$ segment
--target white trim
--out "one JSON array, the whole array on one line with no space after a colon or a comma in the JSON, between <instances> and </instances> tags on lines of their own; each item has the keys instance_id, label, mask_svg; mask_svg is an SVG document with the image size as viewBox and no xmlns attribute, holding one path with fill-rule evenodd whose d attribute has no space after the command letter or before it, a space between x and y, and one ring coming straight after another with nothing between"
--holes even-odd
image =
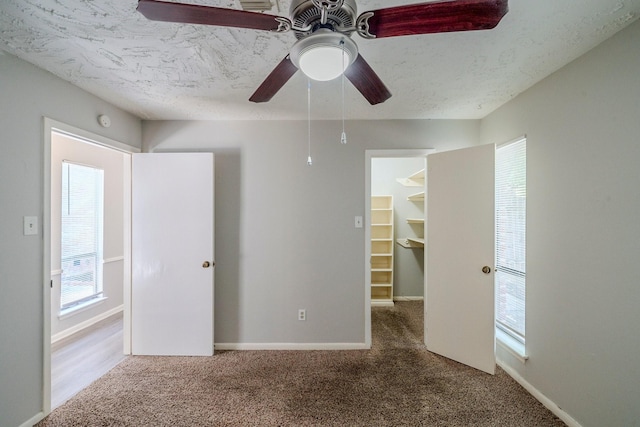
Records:
<instances>
[{"instance_id":1,"label":"white trim","mask_svg":"<svg viewBox=\"0 0 640 427\"><path fill-rule=\"evenodd\" d=\"M43 141L43 221L43 289L43 369L42 410L41 414L46 417L51 411L51 301L51 287L52 281L51 274L51 149L52 145L51 136L51 123L48 118L44 117L43 130L44 130Z\"/></svg>"},{"instance_id":2,"label":"white trim","mask_svg":"<svg viewBox=\"0 0 640 427\"><path fill-rule=\"evenodd\" d=\"M526 134L524 134L520 136L511 140L497 144L495 144L496 148L496 149L500 147L506 146L514 143L519 142L523 140L526 140L527 138Z\"/></svg>"},{"instance_id":3,"label":"white trim","mask_svg":"<svg viewBox=\"0 0 640 427\"><path fill-rule=\"evenodd\" d=\"M67 308L61 310L58 315L58 320L63 320L85 311L94 307L106 301L108 297L101 296L99 297L95 296L95 297L91 299Z\"/></svg>"},{"instance_id":4,"label":"white trim","mask_svg":"<svg viewBox=\"0 0 640 427\"><path fill-rule=\"evenodd\" d=\"M389 300L381 300L371 301L371 307L394 307L394 303L393 300Z\"/></svg>"},{"instance_id":5,"label":"white trim","mask_svg":"<svg viewBox=\"0 0 640 427\"><path fill-rule=\"evenodd\" d=\"M496 344L498 345L522 363L524 364L530 357L526 354L525 345L519 342L515 339L511 337L499 328L495 327Z\"/></svg>"},{"instance_id":6,"label":"white trim","mask_svg":"<svg viewBox=\"0 0 640 427\"><path fill-rule=\"evenodd\" d=\"M84 163L76 162L72 160L63 159L61 163L66 163L70 165L79 166L87 168L97 169L96 170L104 172L104 168L96 166L92 164L88 164ZM86 141L75 138L65 133L64 135L68 138L77 141L81 142L86 143Z\"/></svg>"},{"instance_id":7,"label":"white trim","mask_svg":"<svg viewBox=\"0 0 640 427\"><path fill-rule=\"evenodd\" d=\"M497 364L510 376L534 397L548 409L562 420L568 427L582 427L580 424L554 402L527 381L516 371L505 363L505 362L497 358Z\"/></svg>"},{"instance_id":8,"label":"white trim","mask_svg":"<svg viewBox=\"0 0 640 427\"><path fill-rule=\"evenodd\" d=\"M104 259L102 260L102 264L108 264L112 262L124 261L124 256L119 256L117 257L110 258ZM59 276L62 275L62 270L51 270L51 277Z\"/></svg>"},{"instance_id":9,"label":"white trim","mask_svg":"<svg viewBox=\"0 0 640 427\"><path fill-rule=\"evenodd\" d=\"M43 412L38 412L37 414L23 423L18 426L21 427L32 427L40 421L44 419L45 417L45 413Z\"/></svg>"},{"instance_id":10,"label":"white trim","mask_svg":"<svg viewBox=\"0 0 640 427\"><path fill-rule=\"evenodd\" d=\"M122 311L123 311L123 305L119 305L121 306L116 307L85 321L75 325L56 334L51 337L51 345L59 341L93 325L97 323Z\"/></svg>"},{"instance_id":11,"label":"white trim","mask_svg":"<svg viewBox=\"0 0 640 427\"><path fill-rule=\"evenodd\" d=\"M124 229L123 248L124 252L123 273L123 304L124 308L123 321L123 354L127 355L131 355L131 282L132 278L131 257L132 209L132 202L131 198L132 190L132 172L131 168L133 155L123 156L123 200L123 209L125 217L124 222Z\"/></svg>"},{"instance_id":12,"label":"white trim","mask_svg":"<svg viewBox=\"0 0 640 427\"><path fill-rule=\"evenodd\" d=\"M284 351L297 350L295 351L326 350L366 350L371 348L371 346L364 343L214 343L214 350L233 350L246 351L267 350L274 351L279 350Z\"/></svg>"},{"instance_id":13,"label":"white trim","mask_svg":"<svg viewBox=\"0 0 640 427\"><path fill-rule=\"evenodd\" d=\"M99 135L93 133L49 118L45 116L45 133L48 131L55 131L75 140L78 140L85 143L91 143L120 151L128 154L142 152L139 148Z\"/></svg>"},{"instance_id":14,"label":"white trim","mask_svg":"<svg viewBox=\"0 0 640 427\"><path fill-rule=\"evenodd\" d=\"M396 301L424 301L424 297L422 296L394 296L393 300Z\"/></svg>"},{"instance_id":15,"label":"white trim","mask_svg":"<svg viewBox=\"0 0 640 427\"><path fill-rule=\"evenodd\" d=\"M365 315L365 344L369 349L372 343L371 326L371 288L369 284L371 281L370 260L371 256L371 247L370 243L371 235L371 228L369 225L371 222L371 163L373 158L402 158L425 157L437 151L433 148L426 148L424 149L397 149L375 150L365 150L365 236L364 240L365 252L364 262L365 276L365 281L364 285L365 291L364 305ZM426 280L424 280L424 287L426 293ZM425 259L427 251L425 249Z\"/></svg>"},{"instance_id":16,"label":"white trim","mask_svg":"<svg viewBox=\"0 0 640 427\"><path fill-rule=\"evenodd\" d=\"M423 149L381 149L365 150L365 155L369 158L400 158L421 157L425 157L431 154L436 152L436 148L425 148Z\"/></svg>"}]
</instances>

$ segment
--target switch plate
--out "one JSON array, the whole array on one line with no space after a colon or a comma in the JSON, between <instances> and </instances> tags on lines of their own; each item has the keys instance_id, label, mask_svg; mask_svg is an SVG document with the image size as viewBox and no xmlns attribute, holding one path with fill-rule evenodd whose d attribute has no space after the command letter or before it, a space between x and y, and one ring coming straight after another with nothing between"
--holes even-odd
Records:
<instances>
[{"instance_id":1,"label":"switch plate","mask_svg":"<svg viewBox=\"0 0 640 427\"><path fill-rule=\"evenodd\" d=\"M355 228L363 228L363 217L361 216L355 216Z\"/></svg>"},{"instance_id":2,"label":"switch plate","mask_svg":"<svg viewBox=\"0 0 640 427\"><path fill-rule=\"evenodd\" d=\"M38 233L38 217L36 216L25 216L23 219L23 233L25 236L30 235L37 235Z\"/></svg>"}]
</instances>

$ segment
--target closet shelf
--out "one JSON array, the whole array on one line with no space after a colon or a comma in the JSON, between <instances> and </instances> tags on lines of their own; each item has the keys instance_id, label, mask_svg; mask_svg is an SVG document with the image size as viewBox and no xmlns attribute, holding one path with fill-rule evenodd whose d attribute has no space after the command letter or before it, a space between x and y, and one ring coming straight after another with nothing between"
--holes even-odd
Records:
<instances>
[{"instance_id":1,"label":"closet shelf","mask_svg":"<svg viewBox=\"0 0 640 427\"><path fill-rule=\"evenodd\" d=\"M425 169L423 169L406 178L396 178L397 182L398 182L404 186L411 187L423 187L425 180Z\"/></svg>"},{"instance_id":2,"label":"closet shelf","mask_svg":"<svg viewBox=\"0 0 640 427\"><path fill-rule=\"evenodd\" d=\"M424 248L424 239L422 238L411 237L409 238L400 238L395 241L401 246L405 248Z\"/></svg>"},{"instance_id":3,"label":"closet shelf","mask_svg":"<svg viewBox=\"0 0 640 427\"><path fill-rule=\"evenodd\" d=\"M424 218L407 218L406 221L409 224L424 224L425 221Z\"/></svg>"},{"instance_id":4,"label":"closet shelf","mask_svg":"<svg viewBox=\"0 0 640 427\"><path fill-rule=\"evenodd\" d=\"M423 191L408 196L407 199L407 200L412 201L424 201L425 197L425 192Z\"/></svg>"}]
</instances>

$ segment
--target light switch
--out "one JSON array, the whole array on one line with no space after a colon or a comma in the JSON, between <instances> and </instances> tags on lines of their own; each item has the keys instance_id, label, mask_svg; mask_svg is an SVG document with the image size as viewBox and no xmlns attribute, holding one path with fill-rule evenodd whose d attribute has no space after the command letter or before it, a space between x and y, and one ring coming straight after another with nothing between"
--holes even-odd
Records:
<instances>
[{"instance_id":1,"label":"light switch","mask_svg":"<svg viewBox=\"0 0 640 427\"><path fill-rule=\"evenodd\" d=\"M23 233L25 236L30 235L37 235L38 233L38 217L36 216L25 216L23 219Z\"/></svg>"},{"instance_id":2,"label":"light switch","mask_svg":"<svg viewBox=\"0 0 640 427\"><path fill-rule=\"evenodd\" d=\"M361 216L355 216L355 228L362 228L363 226L363 217Z\"/></svg>"}]
</instances>

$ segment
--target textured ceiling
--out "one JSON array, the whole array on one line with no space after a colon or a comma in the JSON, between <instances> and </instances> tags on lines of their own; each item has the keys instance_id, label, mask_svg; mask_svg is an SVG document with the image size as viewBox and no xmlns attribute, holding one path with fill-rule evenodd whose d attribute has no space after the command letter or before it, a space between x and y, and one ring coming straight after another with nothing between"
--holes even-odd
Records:
<instances>
[{"instance_id":1,"label":"textured ceiling","mask_svg":"<svg viewBox=\"0 0 640 427\"><path fill-rule=\"evenodd\" d=\"M287 54L296 39L292 32L280 34L258 31L149 21L136 11L137 0L0 0L0 48L42 68L142 118L149 119L306 119L306 79L299 71L268 104L253 104L247 99L271 71ZM475 119L483 117L518 94L620 30L640 16L640 0L509 0L509 12L494 30L365 40L353 34L361 53L390 89L394 96L382 105L370 106L347 81L346 88L346 118L351 119L441 119ZM312 84L312 115L317 119L341 118L340 84L338 80ZM378 8L420 2L408 0L357 0L358 13ZM239 2L232 0L182 0L183 2L239 9ZM269 13L288 16L290 0L271 0L277 6Z\"/></svg>"}]
</instances>

